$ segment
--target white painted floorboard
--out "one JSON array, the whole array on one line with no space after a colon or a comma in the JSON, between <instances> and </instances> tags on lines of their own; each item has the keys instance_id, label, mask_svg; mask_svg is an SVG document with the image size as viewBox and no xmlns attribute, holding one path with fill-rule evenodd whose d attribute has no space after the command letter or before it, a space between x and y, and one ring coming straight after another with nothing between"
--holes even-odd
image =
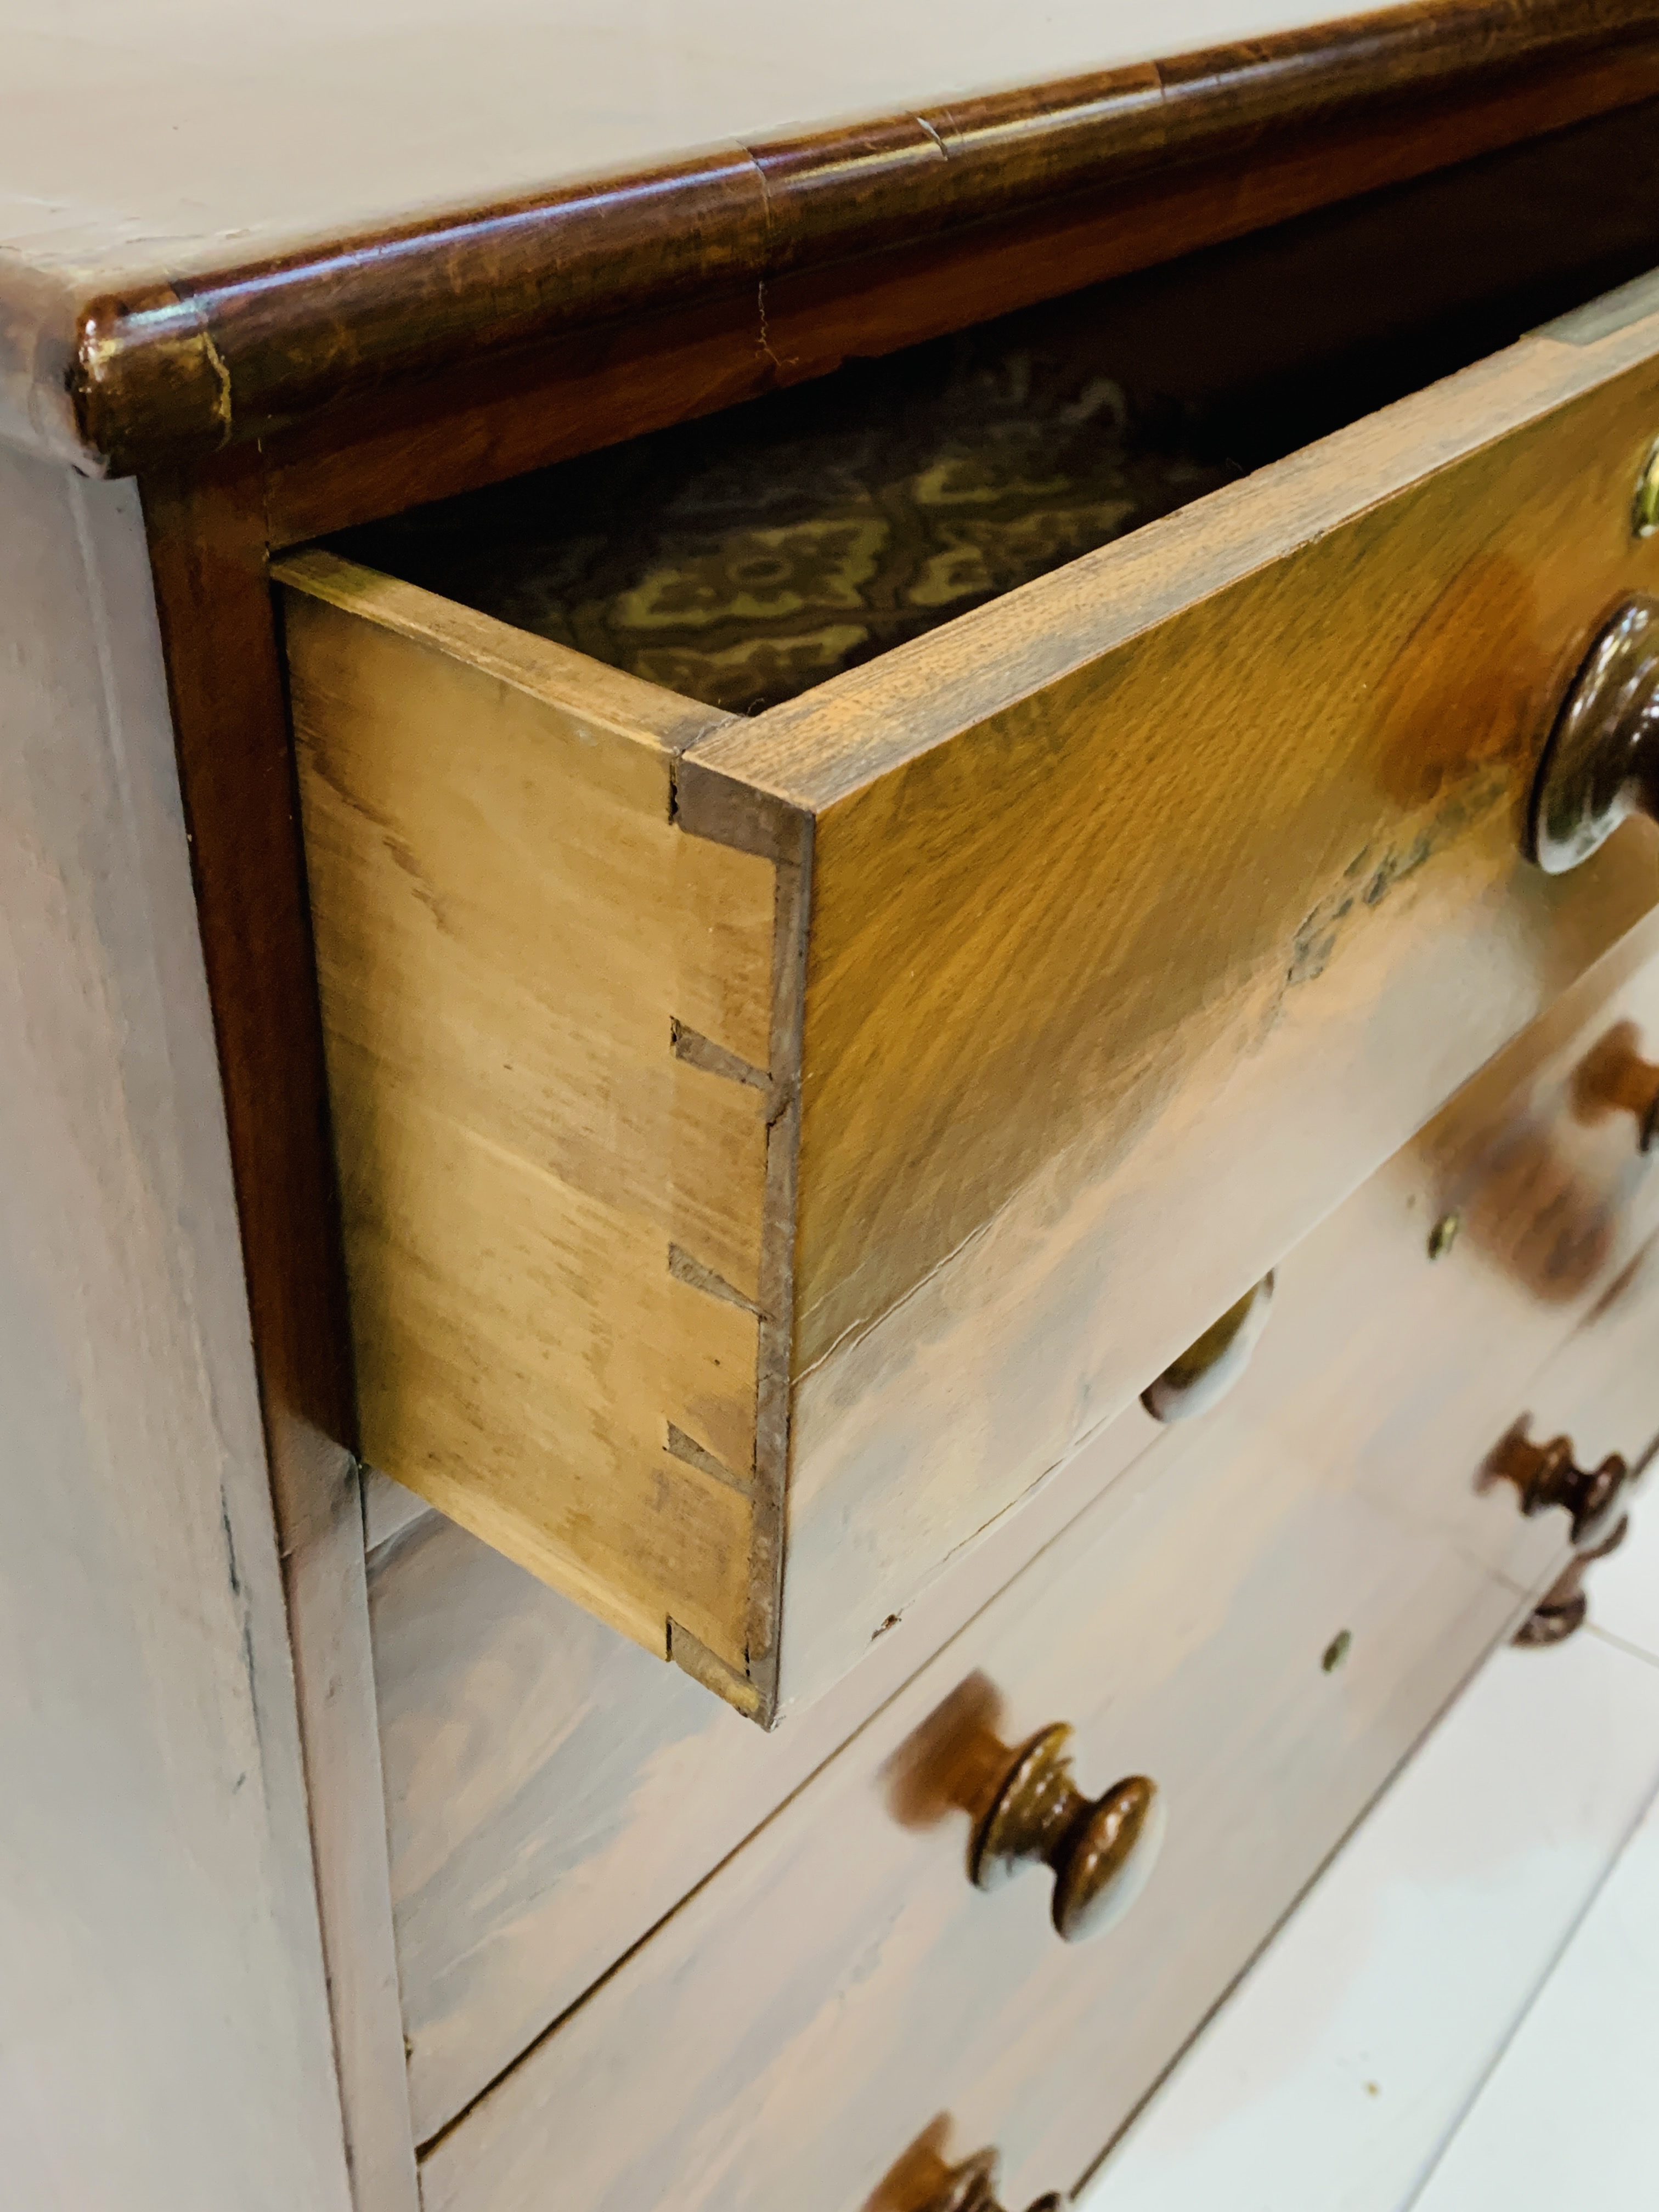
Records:
<instances>
[{"instance_id":1,"label":"white painted floorboard","mask_svg":"<svg viewBox=\"0 0 1659 2212\"><path fill-rule=\"evenodd\" d=\"M1595 1567L1589 1583L1591 1602L1589 1632L1620 1643L1659 1663L1659 1468L1650 1466L1644 1474L1632 1522L1632 1534L1620 1550Z\"/></svg>"},{"instance_id":2,"label":"white painted floorboard","mask_svg":"<svg viewBox=\"0 0 1659 2212\"><path fill-rule=\"evenodd\" d=\"M1659 2201L1659 1808L1655 1808L1627 1845L1559 1963L1527 2015L1417 2201L1417 2212L1558 2212L1582 2206L1589 2212L1653 2212Z\"/></svg>"},{"instance_id":3,"label":"white painted floorboard","mask_svg":"<svg viewBox=\"0 0 1659 2212\"><path fill-rule=\"evenodd\" d=\"M1604 1892L1602 1886L1659 1789L1659 1500L1649 1487L1645 1527L1591 1584L1595 1617L1604 1626L1549 1651L1500 1650L1468 1689L1332 1866L1078 2202L1080 2212L1559 2212L1563 2203L1604 2212L1659 2212L1659 1826L1650 1820ZM1634 2112L1650 2113L1644 2143L1628 2132L1626 2166L1647 2175L1638 2196L1601 2195L1584 2127L1567 2193L1518 2195L1513 2166L1483 2195L1470 2180L1504 2122L1486 2118L1486 2096L1538 2100L1561 2035L1583 2039L1601 1964L1624 1942L1629 1966L1607 1999L1629 2014L1632 2069L1610 2076ZM1582 2046L1574 2081L1595 2071L1600 2033Z\"/></svg>"}]
</instances>

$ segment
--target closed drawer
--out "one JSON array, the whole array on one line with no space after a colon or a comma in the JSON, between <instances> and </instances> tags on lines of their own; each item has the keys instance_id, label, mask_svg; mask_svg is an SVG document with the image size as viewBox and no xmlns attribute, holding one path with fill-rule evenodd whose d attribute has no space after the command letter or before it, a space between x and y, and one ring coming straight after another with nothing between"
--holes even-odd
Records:
<instances>
[{"instance_id":1,"label":"closed drawer","mask_svg":"<svg viewBox=\"0 0 1659 2212\"><path fill-rule=\"evenodd\" d=\"M842 1681L786 1728L768 1735L448 1520L432 1514L370 1558L369 1596L410 2103L417 2141L434 2136L745 1838L1028 1559L1163 1431L1135 1406L1092 1443L965 1570L939 1583Z\"/></svg>"},{"instance_id":2,"label":"closed drawer","mask_svg":"<svg viewBox=\"0 0 1659 2212\"><path fill-rule=\"evenodd\" d=\"M1356 1437L1378 1483L1401 1468L1419 1519L1443 1506L1443 1537L1455 1547L1469 1525L1517 1604L1559 1540L1559 1529L1509 1555L1510 1522L1472 1501L1465 1478L1523 1416L1540 1439L1568 1423L1562 1400L1597 1407L1580 1452L1635 1451L1659 1423L1659 1360L1631 1340L1659 1311L1644 1287L1659 1219L1659 1176L1639 1152L1636 1116L1606 1102L1644 1053L1659 1059L1659 917L1649 917L1491 1064L1290 1262L1255 1366L1232 1400L1201 1420L1161 1428L1134 1406L882 1638L861 1666L810 1712L764 1736L451 1523L434 1516L374 1555L370 1583L399 1960L417 2136L429 2140L679 1902L1098 1492L1163 1478L1157 1469L1232 1422L1266 1424L1248 1449L1272 1455L1291 1438L1302 1480L1334 1482L1337 1517L1359 1510L1341 1487ZM1045 1610L1033 1571L1002 1605ZM1296 1550L1291 1527L1284 1572L1316 1571ZM1103 1509L1101 1544L1109 1559L1117 1522ZM1129 1687L1102 1683L1120 1713ZM1259 1532L1264 1560L1280 1522Z\"/></svg>"},{"instance_id":3,"label":"closed drawer","mask_svg":"<svg viewBox=\"0 0 1659 2212\"><path fill-rule=\"evenodd\" d=\"M1519 850L1533 765L1588 638L1622 594L1659 584L1659 538L1632 534L1633 492L1659 425L1659 311L1641 288L1597 317L1534 336L763 713L735 718L406 580L319 550L282 569L366 1447L374 1462L603 1618L765 1721L836 1681L958 1548L1078 1447L1654 902L1651 828L1634 823L1571 879L1545 880ZM1075 406L1140 422L1110 373L1126 330L1109 292L1068 313ZM1165 436L1149 512L1216 479L1201 453ZM536 597L512 540L493 549L500 605ZM1091 528L1105 533L1141 481L1126 459L1117 503L1097 483ZM732 592L793 589L776 544ZM945 470L917 478L972 513L976 485ZM799 585L834 603L863 554ZM1313 319L1306 289L1259 312Z\"/></svg>"},{"instance_id":4,"label":"closed drawer","mask_svg":"<svg viewBox=\"0 0 1659 2212\"><path fill-rule=\"evenodd\" d=\"M1011 2205L1073 2182L1146 2091L1485 1651L1512 1625L1562 1559L1565 1516L1522 1517L1509 1485L1488 1480L1490 1454L1521 1413L1544 1403L1571 1425L1598 1386L1571 1364L1601 1320L1571 1336L1559 1389L1532 1345L1506 1357L1501 1294L1483 1331L1480 1279L1498 1280L1490 1248L1458 1242L1437 1261L1426 1255L1424 1183L1401 1159L1316 1232L1280 1271L1277 1309L1248 1376L1220 1407L1144 1455L671 1919L435 2146L423 2162L428 2212L521 2212L566 2201L603 2212L649 2212L659 2204L757 2212L786 2203L814 2212L919 2206L930 2159L1000 2146ZM999 1769L984 1741L1012 1745L1058 1719L1077 1728L1076 1775L1091 1793L1136 1771L1160 1783L1169 1820L1163 1855L1129 1917L1092 1944L1062 1945L1049 1925L1051 1881L1038 1869L988 1896L969 1885L965 1846ZM1537 1300L1508 1270L1511 1318Z\"/></svg>"}]
</instances>

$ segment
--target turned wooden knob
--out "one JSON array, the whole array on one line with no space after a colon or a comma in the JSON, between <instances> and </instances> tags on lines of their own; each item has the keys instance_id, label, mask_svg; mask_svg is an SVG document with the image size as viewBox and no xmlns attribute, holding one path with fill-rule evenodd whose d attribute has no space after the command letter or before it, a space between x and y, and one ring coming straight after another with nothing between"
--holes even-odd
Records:
<instances>
[{"instance_id":1,"label":"turned wooden knob","mask_svg":"<svg viewBox=\"0 0 1659 2212\"><path fill-rule=\"evenodd\" d=\"M1589 1565L1617 1550L1628 1534L1629 1516L1620 1516L1608 1534L1591 1548L1576 1552L1567 1567L1547 1590L1512 1638L1522 1648L1546 1648L1564 1641L1582 1627L1588 1615L1588 1597L1582 1585Z\"/></svg>"},{"instance_id":2,"label":"turned wooden knob","mask_svg":"<svg viewBox=\"0 0 1659 2212\"><path fill-rule=\"evenodd\" d=\"M967 2160L951 2172L941 2191L928 2201L924 2212L1003 2212L997 2197L998 2154L994 2150L985 2150ZM1033 2203L1028 2212L1061 2212L1063 2199L1058 2192L1049 2192Z\"/></svg>"},{"instance_id":3,"label":"turned wooden knob","mask_svg":"<svg viewBox=\"0 0 1659 2212\"><path fill-rule=\"evenodd\" d=\"M979 1820L970 1844L969 1875L979 1888L994 1891L1029 1863L1046 1863L1054 1873L1052 1923L1064 1941L1079 1942L1099 1935L1122 1917L1143 1890L1162 1846L1164 1806L1154 1782L1139 1775L1118 1781L1098 1799L1090 1801L1075 1787L1066 1748L1073 1732L1065 1724L1053 1724L1008 1755L1010 1762L992 1802Z\"/></svg>"},{"instance_id":4,"label":"turned wooden knob","mask_svg":"<svg viewBox=\"0 0 1659 2212\"><path fill-rule=\"evenodd\" d=\"M1629 1113L1637 1120L1638 1148L1644 1154L1659 1149L1659 1066L1632 1055L1618 1071L1617 1079L1607 1093L1607 1103Z\"/></svg>"},{"instance_id":5,"label":"turned wooden knob","mask_svg":"<svg viewBox=\"0 0 1659 2212\"><path fill-rule=\"evenodd\" d=\"M1640 596L1628 600L1596 637L1566 695L1540 762L1533 793L1528 839L1528 854L1547 873L1565 873L1588 858L1626 818L1638 812L1659 819L1659 600Z\"/></svg>"},{"instance_id":6,"label":"turned wooden knob","mask_svg":"<svg viewBox=\"0 0 1659 2212\"><path fill-rule=\"evenodd\" d=\"M1530 1516L1553 1507L1563 1507L1571 1516L1571 1537L1575 1551L1592 1553L1612 1534L1622 1516L1630 1470L1622 1456L1612 1455L1592 1472L1577 1468L1570 1439L1562 1435L1540 1446L1517 1436L1506 1440L1493 1467L1494 1474L1516 1484L1523 1513Z\"/></svg>"},{"instance_id":7,"label":"turned wooden knob","mask_svg":"<svg viewBox=\"0 0 1659 2212\"><path fill-rule=\"evenodd\" d=\"M1637 1125L1638 1149L1644 1154L1659 1149L1659 1067L1645 1060L1638 1048L1641 1036L1634 1024L1620 1022L1589 1054L1575 1074L1574 1085L1579 1112L1587 1118L1622 1112L1632 1115Z\"/></svg>"}]
</instances>

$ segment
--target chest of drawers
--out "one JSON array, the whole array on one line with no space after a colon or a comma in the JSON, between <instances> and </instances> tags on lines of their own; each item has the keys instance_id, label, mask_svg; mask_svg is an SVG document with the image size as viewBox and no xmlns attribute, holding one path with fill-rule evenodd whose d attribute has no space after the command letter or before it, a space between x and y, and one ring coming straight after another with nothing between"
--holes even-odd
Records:
<instances>
[{"instance_id":1,"label":"chest of drawers","mask_svg":"<svg viewBox=\"0 0 1659 2212\"><path fill-rule=\"evenodd\" d=\"M149 2149L80 2137L40 2204L453 2212L926 2212L1006 2201L1073 2188L1493 1644L1570 1632L1659 1425L1659 10L1634 0L1428 1L1196 51L1215 12L1172 8L1160 59L1097 10L972 31L972 95L902 13L879 58L836 61L850 124L799 126L803 57L711 24L721 88L631 77L621 21L512 24L516 73L560 36L562 180L532 190L536 119L504 83L467 126L409 26L368 106L362 56L285 27L313 105L286 88L200 214L155 132L120 218L68 200L0 261L0 461L21 556L3 696L20 717L15 918L42 1192L126 1259L122 1317L78 1322L101 1266L18 1237L17 1310L51 1317L52 1358L18 1364L33 1493L61 1500L98 1634L32 1595L40 1652L73 1651L60 1737L23 1765L33 1802L58 1807L66 1741L108 1765L118 1684L144 1686L120 1746L140 1846L69 1911L62 1852L20 1839L48 1928L100 1927L140 1987L162 1958L211 1957L155 2041ZM277 158L332 100L368 114L361 146L317 123L318 172ZM49 143L20 136L22 204L58 206ZM62 1532L43 1517L11 1549L47 1593ZM168 2099L210 2051L216 2132ZM116 1102L90 1136L61 1097Z\"/></svg>"}]
</instances>

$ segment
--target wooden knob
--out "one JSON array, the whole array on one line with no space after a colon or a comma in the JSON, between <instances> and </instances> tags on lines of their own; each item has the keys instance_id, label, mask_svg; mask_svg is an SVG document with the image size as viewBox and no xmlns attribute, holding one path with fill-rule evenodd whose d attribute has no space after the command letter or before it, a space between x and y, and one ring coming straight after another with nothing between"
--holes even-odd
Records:
<instances>
[{"instance_id":1,"label":"wooden knob","mask_svg":"<svg viewBox=\"0 0 1659 2212\"><path fill-rule=\"evenodd\" d=\"M1528 838L1528 855L1548 874L1565 873L1588 858L1626 818L1638 811L1659 819L1659 600L1643 597L1627 600L1594 641L1563 702L1540 761L1533 792Z\"/></svg>"},{"instance_id":2,"label":"wooden knob","mask_svg":"<svg viewBox=\"0 0 1659 2212\"><path fill-rule=\"evenodd\" d=\"M967 2160L951 2172L941 2191L928 2201L924 2212L1003 2212L997 2197L998 2154L994 2150L985 2150ZM1049 2192L1034 2202L1028 2212L1062 2212L1063 2200L1058 2192Z\"/></svg>"},{"instance_id":3,"label":"wooden knob","mask_svg":"<svg viewBox=\"0 0 1659 2212\"><path fill-rule=\"evenodd\" d=\"M1609 1094L1609 1103L1629 1113L1637 1120L1638 1149L1644 1154L1659 1150L1659 1066L1632 1055L1620 1069L1616 1086Z\"/></svg>"},{"instance_id":4,"label":"wooden knob","mask_svg":"<svg viewBox=\"0 0 1659 2212\"><path fill-rule=\"evenodd\" d=\"M1560 1643L1577 1631L1588 1617L1588 1598L1582 1584L1589 1566L1618 1549L1628 1534L1629 1516L1620 1516L1608 1535L1591 1548L1576 1552L1565 1570L1553 1583L1513 1638L1514 1644L1523 1648L1544 1648Z\"/></svg>"},{"instance_id":5,"label":"wooden knob","mask_svg":"<svg viewBox=\"0 0 1659 2212\"><path fill-rule=\"evenodd\" d=\"M1505 1441L1492 1465L1495 1474L1516 1484L1523 1513L1530 1516L1553 1507L1563 1507L1571 1516L1571 1540L1576 1552L1593 1552L1612 1534L1622 1516L1630 1469L1623 1457L1613 1455L1589 1473L1577 1467L1571 1441L1563 1435L1541 1446L1515 1435Z\"/></svg>"},{"instance_id":6,"label":"wooden knob","mask_svg":"<svg viewBox=\"0 0 1659 2212\"><path fill-rule=\"evenodd\" d=\"M1066 1748L1073 1731L1063 1723L1044 1728L1013 1753L995 1796L978 1822L970 1844L969 1876L983 1890L995 1890L1028 1863L1045 1863L1054 1872L1052 1922L1063 1941L1079 1942L1100 1934L1122 1918L1146 1884L1161 1847L1164 1826L1163 1802L1153 1781L1138 1775L1118 1781L1097 1800L1090 1801L1074 1786Z\"/></svg>"},{"instance_id":7,"label":"wooden knob","mask_svg":"<svg viewBox=\"0 0 1659 2212\"><path fill-rule=\"evenodd\" d=\"M1271 1272L1206 1329L1142 1395L1142 1405L1153 1418L1167 1424L1205 1413L1225 1395L1245 1372L1270 1315L1275 1279Z\"/></svg>"},{"instance_id":8,"label":"wooden knob","mask_svg":"<svg viewBox=\"0 0 1659 2212\"><path fill-rule=\"evenodd\" d=\"M1636 1121L1638 1149L1644 1154L1659 1150L1659 1067L1645 1060L1638 1048L1641 1034L1633 1023L1620 1022L1591 1050L1574 1075L1574 1091L1578 1110L1587 1119L1614 1113L1629 1113Z\"/></svg>"}]
</instances>

